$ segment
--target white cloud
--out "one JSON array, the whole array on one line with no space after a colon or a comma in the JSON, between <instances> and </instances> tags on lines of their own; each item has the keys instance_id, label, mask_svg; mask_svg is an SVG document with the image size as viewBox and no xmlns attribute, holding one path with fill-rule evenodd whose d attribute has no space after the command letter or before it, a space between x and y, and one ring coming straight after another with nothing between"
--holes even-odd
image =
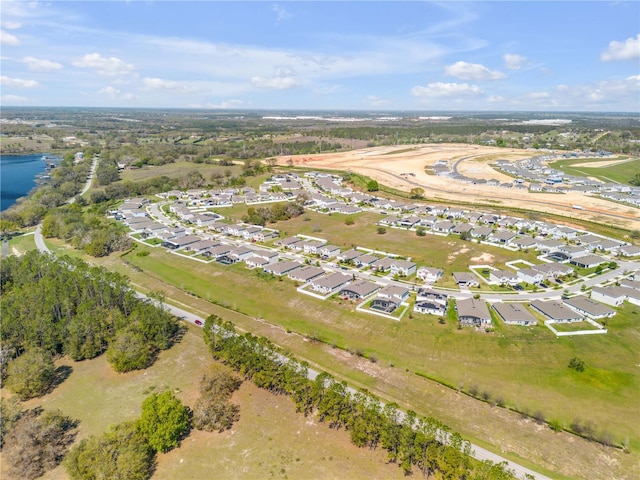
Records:
<instances>
[{"instance_id":1,"label":"white cloud","mask_svg":"<svg viewBox=\"0 0 640 480\"><path fill-rule=\"evenodd\" d=\"M517 54L505 54L503 57L505 64L505 68L512 70L519 70L525 65L527 61L527 57Z\"/></svg>"},{"instance_id":2,"label":"white cloud","mask_svg":"<svg viewBox=\"0 0 640 480\"><path fill-rule=\"evenodd\" d=\"M256 88L276 90L287 90L295 88L300 86L300 82L299 82L294 78L290 76L276 76L267 78L258 76L254 76L251 80L251 84Z\"/></svg>"},{"instance_id":3,"label":"white cloud","mask_svg":"<svg viewBox=\"0 0 640 480\"><path fill-rule=\"evenodd\" d=\"M2 22L2 26L5 28L9 30L18 29L22 27L22 25L20 22L14 21L4 21L6 22Z\"/></svg>"},{"instance_id":4,"label":"white cloud","mask_svg":"<svg viewBox=\"0 0 640 480\"><path fill-rule=\"evenodd\" d=\"M19 40L16 36L5 31L4 30L0 30L0 44L15 46L20 45L20 41Z\"/></svg>"},{"instance_id":5,"label":"white cloud","mask_svg":"<svg viewBox=\"0 0 640 480\"><path fill-rule=\"evenodd\" d=\"M99 94L105 95L114 100L131 100L136 99L134 95L130 93L123 93L118 89L111 86L103 88L98 91Z\"/></svg>"},{"instance_id":6,"label":"white cloud","mask_svg":"<svg viewBox=\"0 0 640 480\"><path fill-rule=\"evenodd\" d=\"M386 99L381 98L374 95L370 95L365 98L365 102L368 106L375 107L381 107L388 106L390 102Z\"/></svg>"},{"instance_id":7,"label":"white cloud","mask_svg":"<svg viewBox=\"0 0 640 480\"><path fill-rule=\"evenodd\" d=\"M282 6L278 4L274 4L272 5L272 9L276 14L276 21L279 22L283 20L285 20L292 17L292 15Z\"/></svg>"},{"instance_id":8,"label":"white cloud","mask_svg":"<svg viewBox=\"0 0 640 480\"><path fill-rule=\"evenodd\" d=\"M27 97L14 95L2 95L0 98L1 103L7 105L22 105L26 103L29 103L29 99Z\"/></svg>"},{"instance_id":9,"label":"white cloud","mask_svg":"<svg viewBox=\"0 0 640 480\"><path fill-rule=\"evenodd\" d=\"M0 78L0 84L11 87L22 88L33 88L39 85L37 81L33 80L28 80L16 78L13 78L3 75Z\"/></svg>"},{"instance_id":10,"label":"white cloud","mask_svg":"<svg viewBox=\"0 0 640 480\"><path fill-rule=\"evenodd\" d=\"M87 54L79 60L72 63L75 67L94 69L99 74L105 76L116 76L131 74L135 69L133 65L127 64L121 60L115 57L104 57L97 53L90 53L92 54Z\"/></svg>"},{"instance_id":11,"label":"white cloud","mask_svg":"<svg viewBox=\"0 0 640 480\"><path fill-rule=\"evenodd\" d=\"M615 41L611 41L606 51L601 54L600 59L607 62L611 61L630 60L636 58L640 58L640 33L634 38L632 37L623 42Z\"/></svg>"},{"instance_id":12,"label":"white cloud","mask_svg":"<svg viewBox=\"0 0 640 480\"><path fill-rule=\"evenodd\" d=\"M206 104L205 108L222 109L226 109L239 108L243 106L244 102L238 99L232 99L224 101L217 104L209 103Z\"/></svg>"},{"instance_id":13,"label":"white cloud","mask_svg":"<svg viewBox=\"0 0 640 480\"><path fill-rule=\"evenodd\" d=\"M456 77L462 80L498 80L506 77L504 73L497 71L493 71L480 64L474 64L462 61L459 61L451 65L445 67L445 75Z\"/></svg>"},{"instance_id":14,"label":"white cloud","mask_svg":"<svg viewBox=\"0 0 640 480\"><path fill-rule=\"evenodd\" d=\"M145 88L151 90L162 90L171 91L177 93L197 93L201 91L201 89L194 85L189 83L158 78L144 78L143 83Z\"/></svg>"},{"instance_id":15,"label":"white cloud","mask_svg":"<svg viewBox=\"0 0 640 480\"><path fill-rule=\"evenodd\" d=\"M478 96L483 94L480 88L475 85L470 85L466 83L453 83L433 82L435 83L430 83L426 86L416 86L411 89L411 94L417 97L442 97L465 96Z\"/></svg>"},{"instance_id":16,"label":"white cloud","mask_svg":"<svg viewBox=\"0 0 640 480\"><path fill-rule=\"evenodd\" d=\"M33 71L53 71L62 69L63 65L59 63L44 59L39 59L32 57L28 56L23 58L22 62L27 64L28 68Z\"/></svg>"}]
</instances>

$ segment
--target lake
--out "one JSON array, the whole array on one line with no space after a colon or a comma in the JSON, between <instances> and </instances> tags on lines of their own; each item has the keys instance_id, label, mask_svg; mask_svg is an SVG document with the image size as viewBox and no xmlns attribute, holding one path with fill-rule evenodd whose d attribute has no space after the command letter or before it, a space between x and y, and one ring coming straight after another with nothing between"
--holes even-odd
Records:
<instances>
[{"instance_id":1,"label":"lake","mask_svg":"<svg viewBox=\"0 0 640 480\"><path fill-rule=\"evenodd\" d=\"M36 185L37 175L46 171L46 164L42 159L43 154L33 154L31 155L4 155L0 156L0 211L4 211L15 203L17 199L26 196Z\"/></svg>"}]
</instances>

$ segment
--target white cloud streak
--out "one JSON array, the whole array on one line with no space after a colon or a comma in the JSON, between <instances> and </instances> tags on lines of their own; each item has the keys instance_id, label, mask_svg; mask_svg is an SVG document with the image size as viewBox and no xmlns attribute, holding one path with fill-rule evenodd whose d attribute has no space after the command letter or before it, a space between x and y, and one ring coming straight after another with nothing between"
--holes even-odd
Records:
<instances>
[{"instance_id":1,"label":"white cloud streak","mask_svg":"<svg viewBox=\"0 0 640 480\"><path fill-rule=\"evenodd\" d=\"M115 57L104 57L97 53L86 54L86 55L80 59L73 62L73 66L95 70L99 75L108 76L119 76L131 74L135 69L133 65L126 63Z\"/></svg>"},{"instance_id":2,"label":"white cloud streak","mask_svg":"<svg viewBox=\"0 0 640 480\"><path fill-rule=\"evenodd\" d=\"M454 83L434 82L429 84L426 86L416 86L411 89L411 95L418 97L432 97L430 98L443 97L470 96L478 96L484 94L478 86L465 83Z\"/></svg>"},{"instance_id":3,"label":"white cloud streak","mask_svg":"<svg viewBox=\"0 0 640 480\"><path fill-rule=\"evenodd\" d=\"M527 57L517 54L505 54L503 57L505 64L505 68L512 70L518 70L524 67L527 61Z\"/></svg>"},{"instance_id":4,"label":"white cloud streak","mask_svg":"<svg viewBox=\"0 0 640 480\"><path fill-rule=\"evenodd\" d=\"M0 30L0 44L12 46L17 46L21 44L20 40L14 35L7 32L3 30Z\"/></svg>"},{"instance_id":5,"label":"white cloud streak","mask_svg":"<svg viewBox=\"0 0 640 480\"><path fill-rule=\"evenodd\" d=\"M63 68L63 65L59 63L44 59L39 59L32 57L28 56L23 58L22 62L26 64L30 70L35 71L39 71L46 72L60 70Z\"/></svg>"},{"instance_id":6,"label":"white cloud streak","mask_svg":"<svg viewBox=\"0 0 640 480\"><path fill-rule=\"evenodd\" d=\"M469 81L496 80L503 79L507 76L503 73L498 71L492 71L483 65L470 63L462 61L459 61L451 65L445 67L445 73L446 75Z\"/></svg>"},{"instance_id":7,"label":"white cloud streak","mask_svg":"<svg viewBox=\"0 0 640 480\"><path fill-rule=\"evenodd\" d=\"M21 88L33 88L38 86L39 84L36 80L29 80L17 78L7 77L9 76L2 75L0 78L0 84L10 87Z\"/></svg>"}]
</instances>

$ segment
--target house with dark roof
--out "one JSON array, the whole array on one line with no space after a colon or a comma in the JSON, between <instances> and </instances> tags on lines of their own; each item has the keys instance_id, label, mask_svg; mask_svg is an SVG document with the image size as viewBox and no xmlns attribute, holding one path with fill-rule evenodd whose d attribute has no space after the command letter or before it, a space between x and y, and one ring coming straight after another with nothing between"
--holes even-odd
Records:
<instances>
[{"instance_id":1,"label":"house with dark roof","mask_svg":"<svg viewBox=\"0 0 640 480\"><path fill-rule=\"evenodd\" d=\"M458 300L456 302L456 310L460 324L464 326L474 326L478 327L489 326L491 325L491 316L486 304L483 300L471 298Z\"/></svg>"},{"instance_id":2,"label":"house with dark roof","mask_svg":"<svg viewBox=\"0 0 640 480\"><path fill-rule=\"evenodd\" d=\"M523 303L507 303L497 302L492 305L492 307L506 325L514 325L527 326L536 325L537 321L533 315L527 310Z\"/></svg>"},{"instance_id":3,"label":"house with dark roof","mask_svg":"<svg viewBox=\"0 0 640 480\"><path fill-rule=\"evenodd\" d=\"M345 298L358 300L367 297L371 295L380 289L381 285L365 280L357 280L346 285L339 291L339 295Z\"/></svg>"},{"instance_id":4,"label":"house with dark roof","mask_svg":"<svg viewBox=\"0 0 640 480\"><path fill-rule=\"evenodd\" d=\"M560 301L551 301L535 300L531 303L531 307L543 314L545 317L554 322L561 323L565 323L578 322L583 320L584 316L569 308Z\"/></svg>"},{"instance_id":5,"label":"house with dark roof","mask_svg":"<svg viewBox=\"0 0 640 480\"><path fill-rule=\"evenodd\" d=\"M572 309L581 314L594 319L608 318L614 316L616 312L609 307L590 298L583 296L576 296L576 297L565 299L564 303Z\"/></svg>"}]
</instances>

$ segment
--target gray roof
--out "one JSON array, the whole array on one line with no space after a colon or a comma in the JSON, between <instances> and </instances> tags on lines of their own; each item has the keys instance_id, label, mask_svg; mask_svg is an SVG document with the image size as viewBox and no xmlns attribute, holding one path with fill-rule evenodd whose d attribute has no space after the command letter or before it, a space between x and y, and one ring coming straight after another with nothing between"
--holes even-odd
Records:
<instances>
[{"instance_id":1,"label":"gray roof","mask_svg":"<svg viewBox=\"0 0 640 480\"><path fill-rule=\"evenodd\" d=\"M511 322L517 322L526 321L534 324L536 321L535 317L527 310L523 303L503 303L499 302L492 305L493 308L503 320L508 323Z\"/></svg>"},{"instance_id":2,"label":"gray roof","mask_svg":"<svg viewBox=\"0 0 640 480\"><path fill-rule=\"evenodd\" d=\"M284 261L282 262L276 263L268 266L265 270L276 275L282 275L296 269L301 267L303 265L299 262L295 261Z\"/></svg>"},{"instance_id":3,"label":"gray roof","mask_svg":"<svg viewBox=\"0 0 640 480\"><path fill-rule=\"evenodd\" d=\"M456 307L459 317L472 317L489 321L491 317L489 311L485 302L479 299L469 298L468 299L464 299L456 301Z\"/></svg>"},{"instance_id":4,"label":"gray roof","mask_svg":"<svg viewBox=\"0 0 640 480\"><path fill-rule=\"evenodd\" d=\"M365 297L373 293L382 287L375 283L365 280L358 280L344 287L341 291L348 292L352 292L357 295L361 297Z\"/></svg>"},{"instance_id":5,"label":"gray roof","mask_svg":"<svg viewBox=\"0 0 640 480\"><path fill-rule=\"evenodd\" d=\"M561 301L550 301L534 300L531 304L532 307L539 311L551 320L559 321L574 320L578 320L582 319L582 316L566 306Z\"/></svg>"},{"instance_id":6,"label":"gray roof","mask_svg":"<svg viewBox=\"0 0 640 480\"><path fill-rule=\"evenodd\" d=\"M616 311L601 303L584 296L578 296L573 298L564 300L566 304L581 312L585 313L589 316L597 317L614 315Z\"/></svg>"},{"instance_id":7,"label":"gray roof","mask_svg":"<svg viewBox=\"0 0 640 480\"><path fill-rule=\"evenodd\" d=\"M313 266L307 266L296 270L289 274L289 278L298 281L302 281L306 282L314 278L323 274L324 270L321 268Z\"/></svg>"}]
</instances>

